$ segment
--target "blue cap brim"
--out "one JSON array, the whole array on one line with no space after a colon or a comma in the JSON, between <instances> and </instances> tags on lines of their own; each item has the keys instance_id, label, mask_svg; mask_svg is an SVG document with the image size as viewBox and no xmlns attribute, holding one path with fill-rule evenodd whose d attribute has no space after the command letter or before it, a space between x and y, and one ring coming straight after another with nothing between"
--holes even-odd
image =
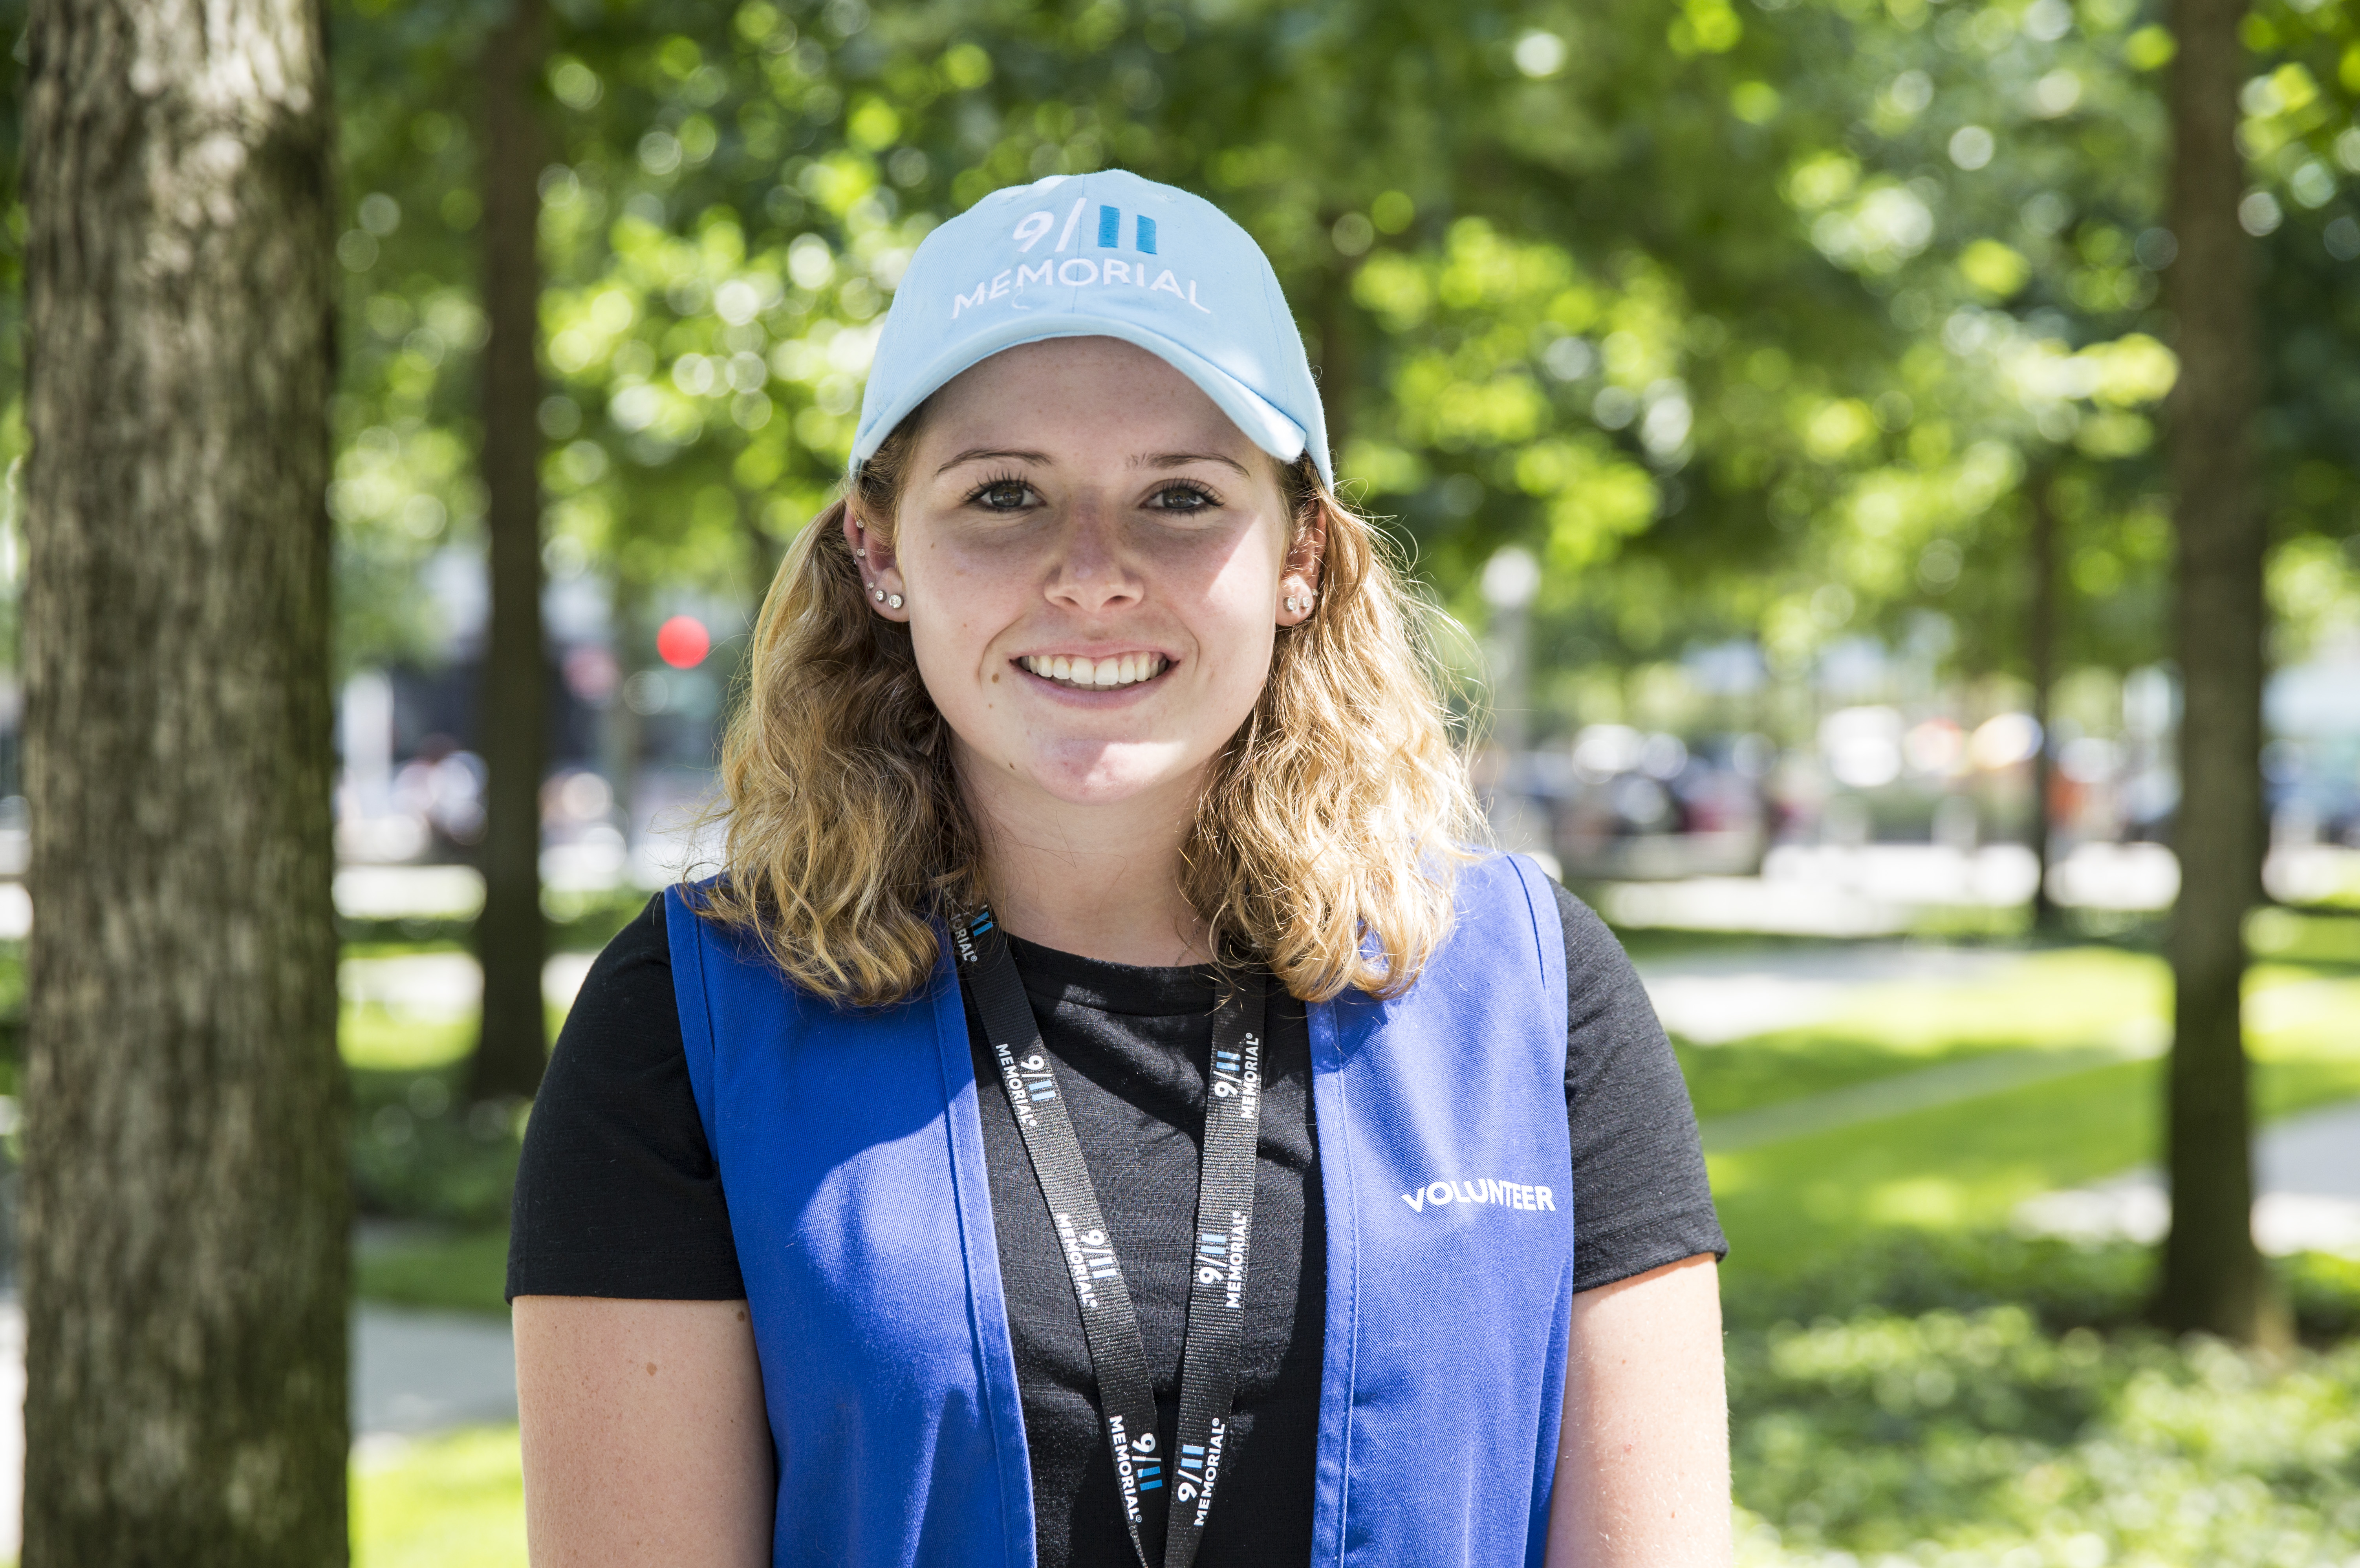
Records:
<instances>
[{"instance_id":1,"label":"blue cap brim","mask_svg":"<svg viewBox=\"0 0 2360 1568\"><path fill-rule=\"evenodd\" d=\"M995 354L1022 344L1064 338L1102 336L1124 341L1155 354L1188 377L1256 446L1284 463L1295 463L1310 444L1303 427L1229 372L1164 335L1131 321L1082 310L1063 309L1047 323L1027 322L1021 316L963 340L929 364L857 439L849 463L855 472L919 405L962 373ZM1324 482L1332 487L1334 481L1326 451L1312 454Z\"/></svg>"}]
</instances>

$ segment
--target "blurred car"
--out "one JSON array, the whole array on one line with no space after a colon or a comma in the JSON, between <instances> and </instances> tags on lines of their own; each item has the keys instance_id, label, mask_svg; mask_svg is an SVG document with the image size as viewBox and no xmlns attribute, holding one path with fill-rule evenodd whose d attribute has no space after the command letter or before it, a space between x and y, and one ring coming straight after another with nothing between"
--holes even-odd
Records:
<instances>
[{"instance_id":1,"label":"blurred car","mask_svg":"<svg viewBox=\"0 0 2360 1568\"><path fill-rule=\"evenodd\" d=\"M1762 784L1775 757L1772 743L1757 735L1716 735L1690 743L1668 732L1646 733L1621 724L1584 727L1568 748L1527 755L1516 781L1548 811L1553 848L1568 877L1623 880L1757 873L1768 846L1770 816Z\"/></svg>"}]
</instances>

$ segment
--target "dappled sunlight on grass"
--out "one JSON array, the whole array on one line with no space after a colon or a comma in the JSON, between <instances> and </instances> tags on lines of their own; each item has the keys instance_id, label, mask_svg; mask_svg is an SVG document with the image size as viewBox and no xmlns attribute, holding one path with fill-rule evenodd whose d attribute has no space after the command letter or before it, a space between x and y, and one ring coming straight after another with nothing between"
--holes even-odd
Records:
<instances>
[{"instance_id":1,"label":"dappled sunlight on grass","mask_svg":"<svg viewBox=\"0 0 2360 1568\"><path fill-rule=\"evenodd\" d=\"M2100 1047L2132 1051L2154 1049L2165 1027L2169 1000L2168 975L2159 962L2145 955L2093 947L2026 953L1996 975L1970 983L1898 983L1861 987L1835 1014L1819 1022L1717 1046L1680 1045L1677 1051L1699 1116L1710 1118L1919 1070L2021 1051Z\"/></svg>"},{"instance_id":2,"label":"dappled sunlight on grass","mask_svg":"<svg viewBox=\"0 0 2360 1568\"><path fill-rule=\"evenodd\" d=\"M523 1568L527 1559L518 1429L508 1426L471 1429L423 1439L374 1438L356 1445L352 1463L352 1530L354 1568Z\"/></svg>"},{"instance_id":3,"label":"dappled sunlight on grass","mask_svg":"<svg viewBox=\"0 0 2360 1568\"><path fill-rule=\"evenodd\" d=\"M2289 964L2266 964L2250 971L2245 1005L2249 1052L2258 1059L2278 1059L2295 1055L2360 1052L2360 977Z\"/></svg>"},{"instance_id":4,"label":"dappled sunlight on grass","mask_svg":"<svg viewBox=\"0 0 2360 1568\"><path fill-rule=\"evenodd\" d=\"M2101 946L2028 953L1997 975L1971 984L1904 983L1863 987L1836 1013L1819 1022L1716 1046L1677 1046L1699 1117L1710 1118L1932 1067L2024 1051L2106 1048L2141 1055L2169 1047L2170 993L2168 967L2156 957ZM2348 973L2289 964L2267 964L2252 970L2247 989L2249 1048L2257 1062L2360 1054L2360 979Z\"/></svg>"},{"instance_id":5,"label":"dappled sunlight on grass","mask_svg":"<svg viewBox=\"0 0 2360 1568\"><path fill-rule=\"evenodd\" d=\"M1813 1265L1857 1243L1863 1232L1885 1226L2005 1228L2016 1205L2037 1194L2107 1178L2156 1159L2162 1063L2136 1061L1806 1138L1710 1156L1709 1162L1722 1222L1732 1239L1731 1270L1779 1273ZM2267 1118L2360 1094L2360 1044L2348 1044L2339 1052L2305 1056L2284 1045L2254 1067L2257 1115Z\"/></svg>"},{"instance_id":6,"label":"dappled sunlight on grass","mask_svg":"<svg viewBox=\"0 0 2360 1568\"><path fill-rule=\"evenodd\" d=\"M1907 1182L1924 1192L1938 1185L1950 1195L1939 1201L1956 1225L1993 1218L2033 1192L2111 1173L2139 1162L2153 1149L2158 1068L2153 1062L2129 1062L1811 1137L1712 1157L1712 1179L1724 1222L1742 1247L1745 1231L1788 1245L1802 1239L1790 1232L1858 1228L1869 1222L1885 1190Z\"/></svg>"},{"instance_id":7,"label":"dappled sunlight on grass","mask_svg":"<svg viewBox=\"0 0 2360 1568\"><path fill-rule=\"evenodd\" d=\"M2156 1158L2161 1063L2134 1059L1925 1107L1896 1105L1894 1114L1713 1154L1710 1162L1717 1199L1735 1248L1732 1269L1784 1271L1853 1244L1863 1231L1893 1225L1936 1229L2004 1226L2015 1205L2039 1192L2106 1178ZM1999 975L1975 983L1869 986L1825 1022L1722 1045L1679 1050L1700 1117L1709 1120L1972 1060L2097 1046L2146 1054L2168 1043L2169 973L2154 957L2096 947L2030 953ZM2256 1115L2267 1119L2360 1093L2360 976L2278 963L2254 969L2247 1003Z\"/></svg>"},{"instance_id":8,"label":"dappled sunlight on grass","mask_svg":"<svg viewBox=\"0 0 2360 1568\"><path fill-rule=\"evenodd\" d=\"M1732 1239L1732 1271L1781 1274L1814 1267L1880 1227L2004 1229L2015 1206L2038 1193L2104 1179L2156 1160L2162 1087L2160 1060L2130 1060L1816 1132L1712 1154L1710 1162L1723 1222ZM2158 959L2096 947L2034 953L1982 984L1876 986L1825 1023L1725 1045L1680 1051L1701 1115L1708 1119L1973 1058L2109 1044L2152 1051L2167 1040L2169 974ZM2264 1120L2360 1094L2360 976L2281 963L2254 969L2247 1004L2256 1116Z\"/></svg>"},{"instance_id":9,"label":"dappled sunlight on grass","mask_svg":"<svg viewBox=\"0 0 2360 1568\"><path fill-rule=\"evenodd\" d=\"M2158 959L2110 948L2088 947L2028 953L1999 975L1970 983L1940 985L1906 984L1864 987L1837 1014L1811 1031L1826 1038L1874 1040L1889 1051L1905 1054L1939 1051L1970 1042L2027 1047L2106 1043L2125 1029L2167 1015L2169 993L2168 972Z\"/></svg>"},{"instance_id":10,"label":"dappled sunlight on grass","mask_svg":"<svg viewBox=\"0 0 2360 1568\"><path fill-rule=\"evenodd\" d=\"M339 1047L346 1064L355 1069L392 1072L420 1072L453 1066L464 1062L473 1051L478 1026L473 1015L453 1018L422 1016L377 1005L345 1002L340 1009ZM567 1010L552 1007L547 1013L547 1037L553 1042L564 1021Z\"/></svg>"},{"instance_id":11,"label":"dappled sunlight on grass","mask_svg":"<svg viewBox=\"0 0 2360 1568\"><path fill-rule=\"evenodd\" d=\"M345 1003L340 1010L339 1046L348 1066L362 1070L415 1072L449 1066L464 1059L472 1051L477 1026L472 1018L422 1018L377 1006Z\"/></svg>"}]
</instances>

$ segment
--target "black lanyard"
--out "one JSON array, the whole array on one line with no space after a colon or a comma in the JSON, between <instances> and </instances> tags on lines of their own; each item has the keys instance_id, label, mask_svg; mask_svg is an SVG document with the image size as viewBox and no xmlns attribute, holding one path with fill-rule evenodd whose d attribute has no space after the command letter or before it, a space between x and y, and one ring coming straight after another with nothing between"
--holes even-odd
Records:
<instances>
[{"instance_id":1,"label":"black lanyard","mask_svg":"<svg viewBox=\"0 0 2360 1568\"><path fill-rule=\"evenodd\" d=\"M1191 1568L1213 1502L1242 1354L1243 1300L1251 1230L1262 1063L1263 985L1256 977L1234 987L1215 1013L1174 1464L1165 1464L1137 1318L1047 1051L1005 941L987 909L954 928L956 947L1010 1102L1064 1250L1090 1355L1130 1535L1142 1568L1159 1568L1146 1548L1158 1513L1167 1516L1162 1568Z\"/></svg>"}]
</instances>

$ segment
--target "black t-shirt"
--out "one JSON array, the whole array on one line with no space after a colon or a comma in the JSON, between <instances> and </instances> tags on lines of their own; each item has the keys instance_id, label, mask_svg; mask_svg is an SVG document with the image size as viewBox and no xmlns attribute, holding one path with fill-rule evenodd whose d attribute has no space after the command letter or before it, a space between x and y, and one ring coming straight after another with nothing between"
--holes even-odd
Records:
<instances>
[{"instance_id":1,"label":"black t-shirt","mask_svg":"<svg viewBox=\"0 0 2360 1568\"><path fill-rule=\"evenodd\" d=\"M734 1299L745 1295L718 1175L690 1089L660 897L595 962L563 1028L530 1119L516 1190L508 1293L638 1299ZM1141 968L1090 960L1011 939L1016 963L1051 1054L1135 1304L1163 1429L1175 1425L1215 985L1209 968ZM1300 1564L1309 1557L1324 1320L1325 1239L1305 1008L1273 987L1244 1343L1221 1499L1208 1521L1200 1560L1235 1568ZM1590 1290L1695 1254L1727 1252L1711 1204L1693 1115L1670 1049L1627 959L1598 917L1559 887L1568 955L1567 1096L1576 1213L1575 1290ZM1129 1561L1131 1552L1097 1410L1095 1377L1060 1248L970 1000L967 1013L999 1251L1032 1468L1041 1568Z\"/></svg>"}]
</instances>

